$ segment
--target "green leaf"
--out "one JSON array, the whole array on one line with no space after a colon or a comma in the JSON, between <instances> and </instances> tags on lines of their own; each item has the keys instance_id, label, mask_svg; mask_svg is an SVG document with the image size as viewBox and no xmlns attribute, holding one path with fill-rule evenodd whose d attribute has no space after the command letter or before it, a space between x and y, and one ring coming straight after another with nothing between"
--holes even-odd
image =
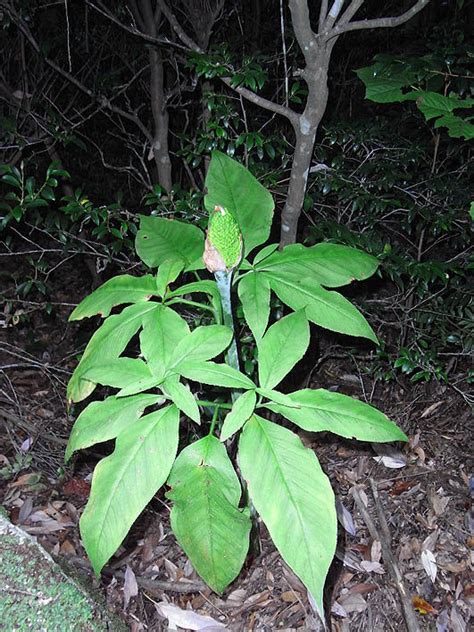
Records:
<instances>
[{"instance_id":1,"label":"green leaf","mask_svg":"<svg viewBox=\"0 0 474 632\"><path fill-rule=\"evenodd\" d=\"M276 403L287 407L296 408L300 408L299 404L292 401L289 396L278 391L271 389L258 387L256 390L259 395Z\"/></svg>"},{"instance_id":2,"label":"green leaf","mask_svg":"<svg viewBox=\"0 0 474 632\"><path fill-rule=\"evenodd\" d=\"M278 248L278 244L269 244L257 252L253 260L253 266L257 266L257 264L264 260Z\"/></svg>"},{"instance_id":3,"label":"green leaf","mask_svg":"<svg viewBox=\"0 0 474 632\"><path fill-rule=\"evenodd\" d=\"M256 403L256 395L255 390L248 390L237 398L234 403L231 410L226 416L221 430L220 437L222 443L239 431L246 421L250 418L254 411Z\"/></svg>"},{"instance_id":4,"label":"green leaf","mask_svg":"<svg viewBox=\"0 0 474 632\"><path fill-rule=\"evenodd\" d=\"M315 599L320 615L324 620L323 601L324 582L336 548L337 524L334 496L329 480L323 472L314 453L304 447L299 438L289 430L254 415L246 424L240 438L239 451L239 462L243 477L247 482L250 497L268 529L274 543L286 562L303 582Z\"/></svg>"},{"instance_id":5,"label":"green leaf","mask_svg":"<svg viewBox=\"0 0 474 632\"><path fill-rule=\"evenodd\" d=\"M169 284L175 281L184 268L184 262L181 260L175 260L171 259L163 262L159 267L156 279L156 288L159 295L164 297L167 291Z\"/></svg>"},{"instance_id":6,"label":"green leaf","mask_svg":"<svg viewBox=\"0 0 474 632\"><path fill-rule=\"evenodd\" d=\"M202 261L202 257L204 250L204 233L197 227L187 223L154 216L140 216L140 228L137 233L135 245L137 253L144 263L150 267L156 267L169 260L176 261L184 261L185 271L202 269L204 265Z\"/></svg>"},{"instance_id":7,"label":"green leaf","mask_svg":"<svg viewBox=\"0 0 474 632\"><path fill-rule=\"evenodd\" d=\"M175 405L185 414L198 424L200 424L200 414L198 406L194 397L189 387L183 384L177 379L174 377L168 377L163 384L163 390L172 400Z\"/></svg>"},{"instance_id":8,"label":"green leaf","mask_svg":"<svg viewBox=\"0 0 474 632\"><path fill-rule=\"evenodd\" d=\"M213 212L216 205L222 206L229 210L238 221L243 237L244 256L249 254L253 248L265 242L269 237L273 214L274 203L271 195L244 166L218 151L213 151L205 182L208 192L205 198L205 206L209 213Z\"/></svg>"},{"instance_id":9,"label":"green leaf","mask_svg":"<svg viewBox=\"0 0 474 632\"><path fill-rule=\"evenodd\" d=\"M179 413L175 406L170 406L147 415L117 436L115 452L98 463L94 471L90 497L80 521L81 536L88 555L97 574L121 544L135 520L167 479L176 455L178 443Z\"/></svg>"},{"instance_id":10,"label":"green leaf","mask_svg":"<svg viewBox=\"0 0 474 632\"><path fill-rule=\"evenodd\" d=\"M141 327L144 315L160 307L155 303L138 303L125 308L120 314L109 316L91 338L82 356L81 360L75 370L68 384L67 395L70 401L78 402L86 398L95 388L95 383L84 379L84 374L95 365L100 365L117 359L124 350L130 340Z\"/></svg>"},{"instance_id":11,"label":"green leaf","mask_svg":"<svg viewBox=\"0 0 474 632\"><path fill-rule=\"evenodd\" d=\"M134 423L142 414L145 408L164 400L157 395L137 395L132 397L118 399L114 396L108 397L103 401L90 403L81 413L75 422L70 435L65 454L65 462L69 461L73 452L103 442L116 438L126 427Z\"/></svg>"},{"instance_id":12,"label":"green leaf","mask_svg":"<svg viewBox=\"0 0 474 632\"><path fill-rule=\"evenodd\" d=\"M168 293L167 300L188 294L199 293L203 293L208 294L211 298L211 304L217 314L220 315L222 310L221 305L220 293L219 292L215 281L204 280L187 284L176 289Z\"/></svg>"},{"instance_id":13,"label":"green leaf","mask_svg":"<svg viewBox=\"0 0 474 632\"><path fill-rule=\"evenodd\" d=\"M69 321L77 320L99 314L103 317L107 317L114 306L129 303L136 303L144 301L148 301L150 297L157 294L154 277L151 275L147 275L140 277L134 277L130 275L121 275L111 279L98 288L83 300L74 310L69 317Z\"/></svg>"},{"instance_id":14,"label":"green leaf","mask_svg":"<svg viewBox=\"0 0 474 632\"><path fill-rule=\"evenodd\" d=\"M300 310L281 319L271 326L261 340L257 342L259 363L258 365L260 386L271 389L280 383L281 381L304 355L309 344L310 335L308 322L304 310Z\"/></svg>"},{"instance_id":15,"label":"green leaf","mask_svg":"<svg viewBox=\"0 0 474 632\"><path fill-rule=\"evenodd\" d=\"M305 308L307 318L314 323L330 330L349 335L365 337L378 343L376 335L361 313L347 299L337 292L325 290L310 278L306 277L295 279L293 275L286 276L282 274L278 276L264 272L268 277L271 288L283 302L295 310Z\"/></svg>"},{"instance_id":16,"label":"green leaf","mask_svg":"<svg viewBox=\"0 0 474 632\"><path fill-rule=\"evenodd\" d=\"M1 180L21 190L22 186L20 180L19 180L14 176L7 174L2 176Z\"/></svg>"},{"instance_id":17,"label":"green leaf","mask_svg":"<svg viewBox=\"0 0 474 632\"><path fill-rule=\"evenodd\" d=\"M179 342L175 349L170 362L170 367L178 369L181 362L186 361L199 360L203 361L208 360L222 353L229 345L233 336L232 331L229 327L222 325L210 325L208 326L201 326L196 328Z\"/></svg>"},{"instance_id":18,"label":"green leaf","mask_svg":"<svg viewBox=\"0 0 474 632\"><path fill-rule=\"evenodd\" d=\"M328 431L346 438L351 438L363 441L375 442L408 441L406 435L390 420L381 412L375 408L363 402L348 396L323 389L312 390L304 389L287 395L300 408L291 408L277 404L266 404L265 407L280 414L305 430L313 432Z\"/></svg>"},{"instance_id":19,"label":"green leaf","mask_svg":"<svg viewBox=\"0 0 474 632\"><path fill-rule=\"evenodd\" d=\"M230 388L239 389L254 389L255 385L247 376L226 364L219 364L212 362L208 362L193 360L180 363L178 369L179 374L191 380L205 384Z\"/></svg>"},{"instance_id":20,"label":"green leaf","mask_svg":"<svg viewBox=\"0 0 474 632\"><path fill-rule=\"evenodd\" d=\"M390 67L390 63L377 62L371 66L362 68L355 72L364 83L366 88L365 98L380 103L385 103L400 102L406 100L405 95L401 89L412 84L416 79L416 74L407 68L399 68L395 69Z\"/></svg>"},{"instance_id":21,"label":"green leaf","mask_svg":"<svg viewBox=\"0 0 474 632\"><path fill-rule=\"evenodd\" d=\"M190 334L189 327L184 319L176 312L170 308L160 304L153 312L146 315L143 319L143 329L140 335L140 345L141 351L147 362L152 373L159 378L163 378L170 364L172 356L181 340Z\"/></svg>"},{"instance_id":22,"label":"green leaf","mask_svg":"<svg viewBox=\"0 0 474 632\"><path fill-rule=\"evenodd\" d=\"M104 364L97 364L86 370L83 374L83 378L97 384L111 386L117 388L124 388L139 380L152 379L153 377L147 364L140 359L124 358L119 358Z\"/></svg>"},{"instance_id":23,"label":"green leaf","mask_svg":"<svg viewBox=\"0 0 474 632\"><path fill-rule=\"evenodd\" d=\"M309 277L318 284L328 287L337 287L345 285L355 280L363 280L373 275L378 266L378 259L360 250L342 245L324 242L308 248L300 244L292 244L264 259L258 266L258 270L272 273L277 277L282 275L296 279L303 277Z\"/></svg>"},{"instance_id":24,"label":"green leaf","mask_svg":"<svg viewBox=\"0 0 474 632\"><path fill-rule=\"evenodd\" d=\"M145 377L132 382L123 387L116 395L117 398L122 398L137 394L155 387L159 386L162 382L164 378L158 378L154 376L149 377Z\"/></svg>"},{"instance_id":25,"label":"green leaf","mask_svg":"<svg viewBox=\"0 0 474 632\"><path fill-rule=\"evenodd\" d=\"M238 293L243 309L245 318L256 340L260 340L263 335L268 324L270 309L270 287L268 281L263 274L256 272L250 272L239 281L238 289Z\"/></svg>"},{"instance_id":26,"label":"green leaf","mask_svg":"<svg viewBox=\"0 0 474 632\"><path fill-rule=\"evenodd\" d=\"M462 99L456 94L452 94L448 96L429 91L417 91L412 93L412 97L416 102L418 107L427 120L448 114L452 112L456 109L471 109L474 105L474 99L468 98Z\"/></svg>"},{"instance_id":27,"label":"green leaf","mask_svg":"<svg viewBox=\"0 0 474 632\"><path fill-rule=\"evenodd\" d=\"M251 524L248 513L238 509L241 492L239 481L224 447L214 436L210 435L186 447L179 455L172 469L168 482L172 489L166 495L174 502L171 514L171 526L176 537L197 572L214 591L221 593L232 580L238 575L245 560L249 544L249 535Z\"/></svg>"}]
</instances>

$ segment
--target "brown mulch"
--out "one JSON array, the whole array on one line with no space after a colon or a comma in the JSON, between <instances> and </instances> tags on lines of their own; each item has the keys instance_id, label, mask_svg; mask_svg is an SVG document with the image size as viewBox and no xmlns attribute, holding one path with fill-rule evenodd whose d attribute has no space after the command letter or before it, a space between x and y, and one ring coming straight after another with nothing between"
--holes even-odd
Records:
<instances>
[{"instance_id":1,"label":"brown mulch","mask_svg":"<svg viewBox=\"0 0 474 632\"><path fill-rule=\"evenodd\" d=\"M197 630L213 623L229 630L321 630L302 584L282 561L262 524L260 555L248 563L233 584L220 597L204 587L174 539L169 526L169 505L159 496L137 522L127 540L107 566L99 582L94 578L79 537L78 520L88 497L92 469L102 453L93 449L78 457L73 467L64 467L63 452L74 417L65 404L65 386L82 344L91 332L84 326L66 324L71 302L84 296L90 284L85 267L82 279L63 266L61 278L51 277L53 316L32 302L17 303L1 316L0 351L0 501L13 522L35 536L48 551L79 570L104 591L111 608L125 618L133 631L168 629L168 623L190 620ZM305 444L314 448L336 491L340 521L338 551L327 581L327 610L332 631L407 630L400 592L400 585L415 608L419 629L460 632L468 629L469 610L474 604L472 563L474 540L472 534L470 436L472 432L471 412L462 391L468 389L461 369L450 375L450 384L374 383L369 374L360 374L347 359L332 358L328 349L312 386L336 387L339 391L374 403L396 421L411 438L408 445L399 449L341 440L330 435L300 434Z\"/></svg>"}]
</instances>

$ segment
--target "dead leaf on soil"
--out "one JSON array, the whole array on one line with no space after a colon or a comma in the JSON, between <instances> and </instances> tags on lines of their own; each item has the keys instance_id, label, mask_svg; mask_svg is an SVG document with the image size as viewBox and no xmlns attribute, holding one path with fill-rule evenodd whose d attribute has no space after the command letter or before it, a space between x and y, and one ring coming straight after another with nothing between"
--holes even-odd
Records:
<instances>
[{"instance_id":1,"label":"dead leaf on soil","mask_svg":"<svg viewBox=\"0 0 474 632\"><path fill-rule=\"evenodd\" d=\"M421 561L424 569L430 579L434 583L436 579L437 572L437 568L436 559L432 551L426 550L421 551Z\"/></svg>"},{"instance_id":2,"label":"dead leaf on soil","mask_svg":"<svg viewBox=\"0 0 474 632\"><path fill-rule=\"evenodd\" d=\"M124 577L124 581L123 594L124 600L123 607L125 611L127 609L131 598L138 596L138 586L135 574L129 565L127 563Z\"/></svg>"},{"instance_id":3,"label":"dead leaf on soil","mask_svg":"<svg viewBox=\"0 0 474 632\"><path fill-rule=\"evenodd\" d=\"M419 595L414 595L412 598L412 603L413 607L418 613L422 615L431 614L436 614L437 610L429 603Z\"/></svg>"},{"instance_id":4,"label":"dead leaf on soil","mask_svg":"<svg viewBox=\"0 0 474 632\"><path fill-rule=\"evenodd\" d=\"M185 610L164 601L156 604L157 611L160 615L168 620L169 630L176 630L178 626L185 629L198 631L205 630L208 632L212 632L215 630L223 630L227 629L225 625L208 616L199 614L191 610Z\"/></svg>"},{"instance_id":5,"label":"dead leaf on soil","mask_svg":"<svg viewBox=\"0 0 474 632\"><path fill-rule=\"evenodd\" d=\"M353 536L357 535L356 534L356 529L352 515L339 499L336 499L336 509L338 521L342 525L346 532Z\"/></svg>"},{"instance_id":6,"label":"dead leaf on soil","mask_svg":"<svg viewBox=\"0 0 474 632\"><path fill-rule=\"evenodd\" d=\"M371 443L372 447L378 456L372 457L378 464L381 464L390 469L398 469L406 466L407 462L405 456L398 450L392 446L387 444L377 444Z\"/></svg>"},{"instance_id":7,"label":"dead leaf on soil","mask_svg":"<svg viewBox=\"0 0 474 632\"><path fill-rule=\"evenodd\" d=\"M348 593L348 594L341 596L338 600L339 603L344 609L348 614L354 612L363 612L367 607L367 602L361 594L355 593Z\"/></svg>"}]
</instances>

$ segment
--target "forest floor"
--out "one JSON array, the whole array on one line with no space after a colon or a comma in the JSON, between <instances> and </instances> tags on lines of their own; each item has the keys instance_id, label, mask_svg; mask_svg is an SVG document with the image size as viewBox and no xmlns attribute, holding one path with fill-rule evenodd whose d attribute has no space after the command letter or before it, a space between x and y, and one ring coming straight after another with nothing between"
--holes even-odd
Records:
<instances>
[{"instance_id":1,"label":"forest floor","mask_svg":"<svg viewBox=\"0 0 474 632\"><path fill-rule=\"evenodd\" d=\"M202 585L170 531L168 502L159 494L134 526L128 538L104 570L100 580L95 579L79 538L78 520L88 497L92 470L103 453L100 446L79 455L71 466L64 467L63 454L76 412L66 410L65 386L94 324L68 324L67 318L74 305L90 291L90 280L86 269L62 266L60 275L51 275L49 288L53 312L49 316L40 302L15 303L14 313L4 311L0 338L0 501L12 522L36 537L46 550L84 574L85 580L103 592L111 609L122 617L133 632L174 629L252 631L321 629L302 584L280 558L261 524L261 553L247 563L238 578L220 597ZM340 524L338 550L327 581L327 612L331 631L401 631L407 629L405 606L415 605L418 629L461 632L467 629L470 608L474 606L472 511L471 411L464 398L466 368L460 361L450 373L450 385L434 382L413 385L409 381L377 382L365 368L327 347L310 384L315 387L331 387L377 405L402 427L411 440L405 447L380 447L340 439L328 434L300 434L305 444L314 448L336 491ZM6 287L6 298L13 290Z\"/></svg>"}]
</instances>

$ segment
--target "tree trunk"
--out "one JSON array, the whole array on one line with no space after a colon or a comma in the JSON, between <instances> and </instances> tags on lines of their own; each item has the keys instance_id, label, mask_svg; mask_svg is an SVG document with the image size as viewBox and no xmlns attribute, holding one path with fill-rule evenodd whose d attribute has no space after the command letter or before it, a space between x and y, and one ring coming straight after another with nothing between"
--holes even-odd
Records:
<instances>
[{"instance_id":1,"label":"tree trunk","mask_svg":"<svg viewBox=\"0 0 474 632\"><path fill-rule=\"evenodd\" d=\"M151 49L149 53L151 76L150 86L151 92L151 106L154 123L154 137L152 150L157 170L158 179L158 183L169 193L172 187L172 180L171 163L168 144L169 118L165 103L163 76L164 72L161 52L155 49Z\"/></svg>"},{"instance_id":2,"label":"tree trunk","mask_svg":"<svg viewBox=\"0 0 474 632\"><path fill-rule=\"evenodd\" d=\"M328 95L327 81L330 52L324 51L317 58L314 63L304 69L303 76L308 86L308 95L305 110L299 117L295 130L296 139L294 156L292 164L289 188L281 219L280 249L289 244L295 243L297 235L298 221L303 208L304 200L311 163L316 135L327 105Z\"/></svg>"}]
</instances>

